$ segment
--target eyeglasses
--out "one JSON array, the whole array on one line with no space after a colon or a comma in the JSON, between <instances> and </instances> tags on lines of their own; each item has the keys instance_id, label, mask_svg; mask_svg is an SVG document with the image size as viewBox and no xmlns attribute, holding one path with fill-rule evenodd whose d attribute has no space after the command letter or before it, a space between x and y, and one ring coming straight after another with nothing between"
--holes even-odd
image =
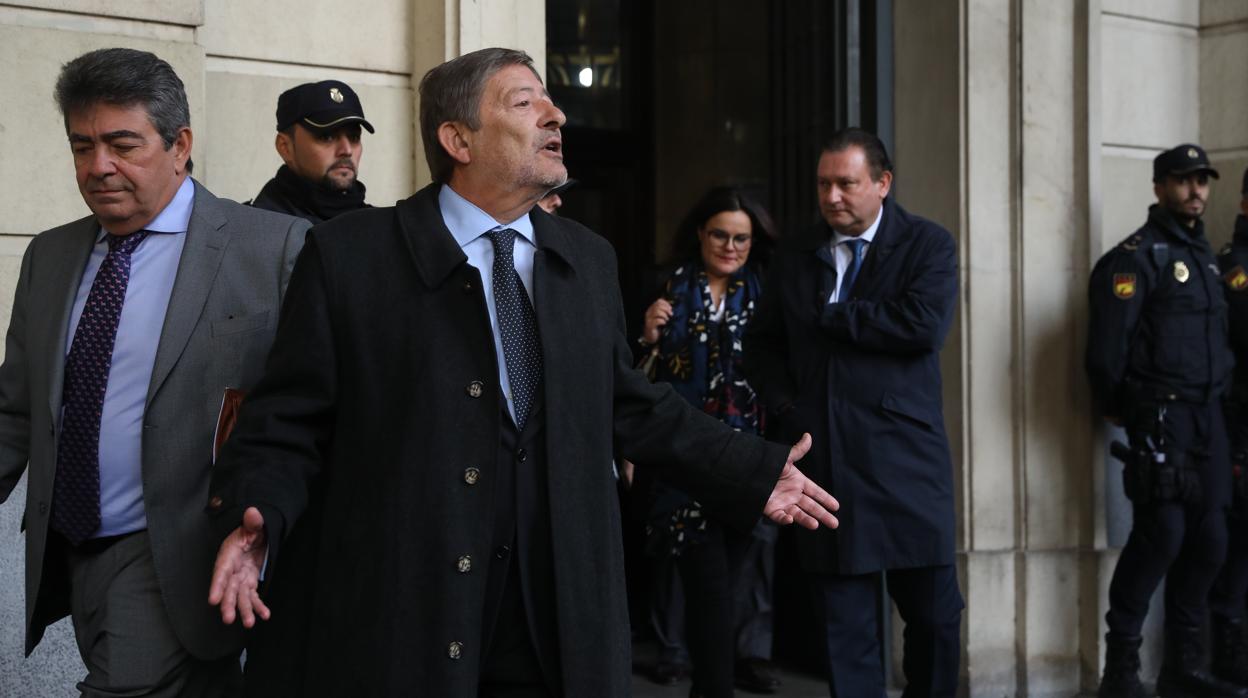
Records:
<instances>
[{"instance_id":1,"label":"eyeglasses","mask_svg":"<svg viewBox=\"0 0 1248 698\"><path fill-rule=\"evenodd\" d=\"M733 244L738 248L745 248L749 247L752 241L752 235L748 234L732 235L722 230L716 229L712 229L708 231L709 238L720 246L727 247Z\"/></svg>"}]
</instances>

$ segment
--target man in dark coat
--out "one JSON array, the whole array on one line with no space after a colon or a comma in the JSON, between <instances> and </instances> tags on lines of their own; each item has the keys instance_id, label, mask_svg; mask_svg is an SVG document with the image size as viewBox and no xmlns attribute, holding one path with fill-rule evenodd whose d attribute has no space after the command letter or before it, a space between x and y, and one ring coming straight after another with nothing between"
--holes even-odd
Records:
<instances>
[{"instance_id":1,"label":"man in dark coat","mask_svg":"<svg viewBox=\"0 0 1248 698\"><path fill-rule=\"evenodd\" d=\"M431 69L420 86L422 133L434 184L395 206L350 214L317 227L296 266L265 377L249 397L217 469L210 505L229 534L219 554L210 600L221 605L223 621L269 619L249 649L248 690L258 695L568 696L627 696L631 665L619 511L611 455L669 465L664 474L730 523L748 531L762 511L778 522L834 526L836 502L791 465L809 447L809 436L792 449L734 432L632 369L613 252L605 241L576 223L533 210L538 199L565 180L559 128L564 122L524 52L485 48ZM266 601L257 594L257 580L267 552Z\"/></svg>"},{"instance_id":2,"label":"man in dark coat","mask_svg":"<svg viewBox=\"0 0 1248 698\"><path fill-rule=\"evenodd\" d=\"M954 504L951 461L942 415L939 352L952 320L957 289L957 262L954 238L940 226L906 212L888 196L893 176L885 148L876 136L857 128L838 132L824 148L816 171L822 222L797 235L774 257L765 294L744 340L749 381L780 422L782 433L813 433L814 445L804 464L812 477L844 503L840 529L798 534L800 564L813 575L818 610L825 622L831 696L841 697L884 696L884 674L879 651L881 572L887 571L887 588L906 623L904 667L908 684L905 695L953 696L958 683L960 614L963 606L954 568Z\"/></svg>"},{"instance_id":3,"label":"man in dark coat","mask_svg":"<svg viewBox=\"0 0 1248 698\"><path fill-rule=\"evenodd\" d=\"M275 148L284 163L249 205L304 218L314 225L341 214L367 207L365 200L366 187L357 177L363 149L362 129L375 134L374 128L365 118L360 100L352 88L340 81L327 80L314 83L305 83L285 91L279 96L276 114Z\"/></svg>"}]
</instances>

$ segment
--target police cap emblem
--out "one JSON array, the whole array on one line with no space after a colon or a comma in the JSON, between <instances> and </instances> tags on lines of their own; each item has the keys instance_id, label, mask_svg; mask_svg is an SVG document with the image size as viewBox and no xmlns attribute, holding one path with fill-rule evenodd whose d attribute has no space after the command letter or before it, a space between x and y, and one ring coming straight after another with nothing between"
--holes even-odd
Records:
<instances>
[{"instance_id":1,"label":"police cap emblem","mask_svg":"<svg viewBox=\"0 0 1248 698\"><path fill-rule=\"evenodd\" d=\"M344 99L343 95L340 90L336 87L332 87L329 91L329 95L331 100L336 103L342 103Z\"/></svg>"}]
</instances>

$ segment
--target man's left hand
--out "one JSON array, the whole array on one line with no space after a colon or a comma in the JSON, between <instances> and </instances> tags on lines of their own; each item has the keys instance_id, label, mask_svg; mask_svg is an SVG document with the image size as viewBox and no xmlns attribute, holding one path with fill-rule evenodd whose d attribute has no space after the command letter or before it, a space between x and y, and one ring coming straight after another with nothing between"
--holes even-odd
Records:
<instances>
[{"instance_id":1,"label":"man's left hand","mask_svg":"<svg viewBox=\"0 0 1248 698\"><path fill-rule=\"evenodd\" d=\"M817 529L820 524L835 529L840 524L832 512L839 510L838 501L798 470L794 464L809 451L812 441L810 433L804 433L799 441L791 448L788 459L764 508L764 515L782 526L795 523L812 530Z\"/></svg>"}]
</instances>

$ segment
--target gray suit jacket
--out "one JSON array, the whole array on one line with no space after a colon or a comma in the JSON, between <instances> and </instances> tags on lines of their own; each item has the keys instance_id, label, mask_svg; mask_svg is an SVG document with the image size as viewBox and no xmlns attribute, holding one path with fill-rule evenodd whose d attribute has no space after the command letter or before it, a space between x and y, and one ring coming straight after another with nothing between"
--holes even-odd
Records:
<instances>
[{"instance_id":1,"label":"gray suit jacket","mask_svg":"<svg viewBox=\"0 0 1248 698\"><path fill-rule=\"evenodd\" d=\"M214 433L224 388L248 389L258 379L276 327L282 297L309 223L217 198L197 182L192 213L158 347L145 409L142 442L143 495L155 567L166 609L181 643L192 655L210 660L241 648L241 633L225 626L207 600L207 588L220 540L210 531L206 510ZM92 216L43 232L33 239L23 257L0 375L0 502L6 500L29 462L26 513L26 652L31 652L50 623L68 614L67 581L56 556L46 556L61 408L65 348L72 305L99 226Z\"/></svg>"}]
</instances>

